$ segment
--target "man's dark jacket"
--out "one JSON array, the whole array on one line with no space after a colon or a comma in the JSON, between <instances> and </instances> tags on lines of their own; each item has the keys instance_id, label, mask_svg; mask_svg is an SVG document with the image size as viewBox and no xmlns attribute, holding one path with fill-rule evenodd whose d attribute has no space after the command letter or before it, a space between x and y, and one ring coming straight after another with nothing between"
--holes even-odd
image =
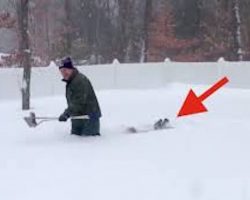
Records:
<instances>
[{"instance_id":1,"label":"man's dark jacket","mask_svg":"<svg viewBox=\"0 0 250 200\"><path fill-rule=\"evenodd\" d=\"M97 119L101 117L101 111L93 88L91 83L88 78L84 75L80 73L75 68L69 80L62 80L66 82L66 96L68 107L65 111L66 115L72 116L89 115L91 119Z\"/></svg>"}]
</instances>

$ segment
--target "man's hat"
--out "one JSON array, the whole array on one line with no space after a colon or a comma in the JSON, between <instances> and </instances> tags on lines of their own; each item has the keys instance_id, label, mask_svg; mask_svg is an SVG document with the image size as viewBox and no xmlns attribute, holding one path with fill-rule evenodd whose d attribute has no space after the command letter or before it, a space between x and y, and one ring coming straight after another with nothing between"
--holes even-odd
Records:
<instances>
[{"instance_id":1,"label":"man's hat","mask_svg":"<svg viewBox=\"0 0 250 200\"><path fill-rule=\"evenodd\" d=\"M59 67L60 70L62 68L75 69L73 65L70 57L66 57L68 58L62 59L61 64Z\"/></svg>"}]
</instances>

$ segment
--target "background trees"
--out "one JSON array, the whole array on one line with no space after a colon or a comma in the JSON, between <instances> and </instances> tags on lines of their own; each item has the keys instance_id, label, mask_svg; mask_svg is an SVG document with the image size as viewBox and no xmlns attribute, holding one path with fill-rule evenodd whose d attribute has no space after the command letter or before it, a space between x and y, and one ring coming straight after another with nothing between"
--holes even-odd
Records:
<instances>
[{"instance_id":1,"label":"background trees","mask_svg":"<svg viewBox=\"0 0 250 200\"><path fill-rule=\"evenodd\" d=\"M77 61L91 64L112 62L113 58L118 58L120 62L131 62L162 61L167 57L173 60L182 61L214 61L222 56L229 60L250 60L250 16L249 12L250 6L250 0L191 0L187 1L183 0L52 0L30 0L29 10L29 22L30 44L32 55L32 61L38 65L47 65L50 60L54 60L70 54ZM17 0L3 0L0 5L1 9L4 14L0 15L0 27L6 29L13 28L14 21L18 18L18 14L10 2L17 2ZM12 53L17 45L11 44L12 49L0 43L1 52ZM6 12L10 16L16 16L15 20L6 16ZM0 31L0 36L6 34L6 31ZM5 24L1 18L5 18ZM17 41L12 39L13 43Z\"/></svg>"}]
</instances>

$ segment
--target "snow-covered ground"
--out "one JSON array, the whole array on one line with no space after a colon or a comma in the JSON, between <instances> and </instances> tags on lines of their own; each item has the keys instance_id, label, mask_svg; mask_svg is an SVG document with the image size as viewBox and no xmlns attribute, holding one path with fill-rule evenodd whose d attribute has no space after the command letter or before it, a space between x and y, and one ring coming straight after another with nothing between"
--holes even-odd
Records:
<instances>
[{"instance_id":1,"label":"snow-covered ground","mask_svg":"<svg viewBox=\"0 0 250 200\"><path fill-rule=\"evenodd\" d=\"M172 84L160 89L150 90L105 90L97 93L103 113L101 124L102 137L84 138L69 135L70 123L48 122L42 124L36 128L32 129L25 124L22 117L29 114L20 110L21 101L0 101L0 120L1 124L0 139L0 200L7 200L102 200L221 200L246 200L250 198L250 105L250 90L230 89L222 89L208 99L205 103L210 112L201 114L190 117L175 118L191 85ZM41 116L58 116L65 107L65 100L63 96L32 99L32 111ZM172 121L173 129L139 134L125 134L126 126L132 125L143 126L149 125L159 118L168 117ZM192 86L198 94L202 92L209 86Z\"/></svg>"}]
</instances>

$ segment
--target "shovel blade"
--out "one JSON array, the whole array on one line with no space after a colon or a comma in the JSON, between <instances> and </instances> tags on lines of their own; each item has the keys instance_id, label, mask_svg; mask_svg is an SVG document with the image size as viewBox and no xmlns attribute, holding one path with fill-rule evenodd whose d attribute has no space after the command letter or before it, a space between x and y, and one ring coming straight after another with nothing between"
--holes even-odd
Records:
<instances>
[{"instance_id":1,"label":"shovel blade","mask_svg":"<svg viewBox=\"0 0 250 200\"><path fill-rule=\"evenodd\" d=\"M35 113L31 112L29 117L24 117L25 122L27 123L29 127L36 127L38 125L36 121Z\"/></svg>"}]
</instances>

